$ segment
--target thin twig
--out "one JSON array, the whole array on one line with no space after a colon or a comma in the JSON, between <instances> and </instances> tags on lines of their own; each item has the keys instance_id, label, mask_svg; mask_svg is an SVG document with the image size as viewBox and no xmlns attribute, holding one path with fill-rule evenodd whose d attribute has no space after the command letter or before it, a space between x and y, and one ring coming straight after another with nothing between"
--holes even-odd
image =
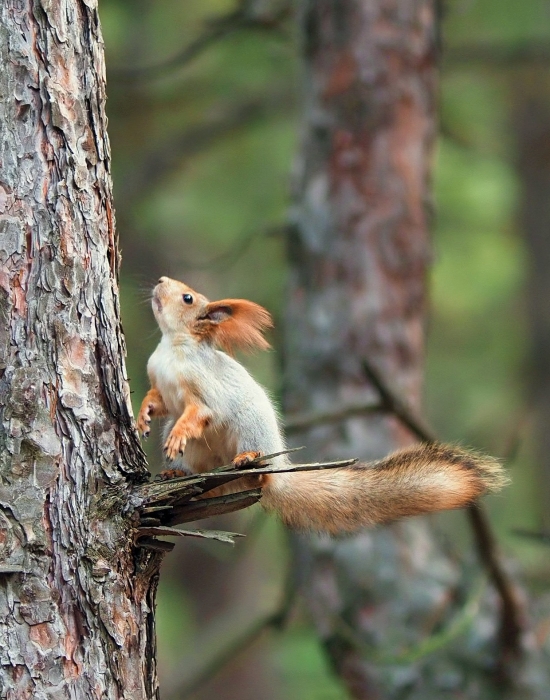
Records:
<instances>
[{"instance_id":1,"label":"thin twig","mask_svg":"<svg viewBox=\"0 0 550 700\"><path fill-rule=\"evenodd\" d=\"M178 690L174 697L183 699L191 695L208 680L214 676L236 656L245 650L256 640L263 630L267 628L273 624L273 615L270 614L253 622L247 629L234 639L215 656L214 656L201 668L194 675L190 677L182 688Z\"/></svg>"},{"instance_id":2,"label":"thin twig","mask_svg":"<svg viewBox=\"0 0 550 700\"><path fill-rule=\"evenodd\" d=\"M479 557L484 563L491 579L501 598L501 615L499 633L501 648L501 656L498 672L504 679L508 675L510 662L521 654L521 636L525 617L520 600L515 587L501 563L498 556L496 539L492 530L487 516L480 503L474 503L467 510L475 536Z\"/></svg>"},{"instance_id":3,"label":"thin twig","mask_svg":"<svg viewBox=\"0 0 550 700\"><path fill-rule=\"evenodd\" d=\"M525 538L542 545L550 546L550 533L542 531L533 531L520 528L516 528L512 530L512 534L520 537Z\"/></svg>"},{"instance_id":4,"label":"thin twig","mask_svg":"<svg viewBox=\"0 0 550 700\"><path fill-rule=\"evenodd\" d=\"M119 83L130 82L141 82L162 77L171 71L184 67L212 45L238 31L247 30L273 30L290 14L290 6L285 6L276 13L269 15L265 14L257 15L252 12L248 2L243 2L238 9L227 14L206 22L203 32L171 58L152 65L139 67L115 67L109 69L109 79Z\"/></svg>"},{"instance_id":5,"label":"thin twig","mask_svg":"<svg viewBox=\"0 0 550 700\"><path fill-rule=\"evenodd\" d=\"M486 578L483 574L478 581L471 586L472 592L463 605L448 623L439 628L414 645L398 651L387 651L366 643L351 625L339 614L333 615L333 625L346 641L356 648L368 662L384 665L410 665L447 646L452 640L468 631L478 613L482 597L486 584Z\"/></svg>"},{"instance_id":6,"label":"thin twig","mask_svg":"<svg viewBox=\"0 0 550 700\"><path fill-rule=\"evenodd\" d=\"M532 416L532 409L526 406L521 414L512 422L510 427L505 432L505 441L498 453L504 462L508 464L515 462L522 444L523 434L528 427Z\"/></svg>"},{"instance_id":7,"label":"thin twig","mask_svg":"<svg viewBox=\"0 0 550 700\"><path fill-rule=\"evenodd\" d=\"M140 201L164 181L172 173L180 170L188 160L224 138L237 134L263 119L272 119L294 104L295 94L286 86L275 85L269 94L253 99L247 99L235 104L218 105L197 124L187 125L178 133L173 133L162 143L156 145L146 153L121 185L119 193L119 199L126 210L130 209L134 202ZM239 243L245 247L252 239L252 233L250 240L244 240Z\"/></svg>"},{"instance_id":8,"label":"thin twig","mask_svg":"<svg viewBox=\"0 0 550 700\"><path fill-rule=\"evenodd\" d=\"M266 112L262 100L248 100L238 104L218 109L211 117L206 117L199 123L185 127L179 134L171 134L164 143L156 144L154 149L145 154L121 186L120 197L125 207L129 208L133 202L140 200L145 193L149 193L169 175L181 167L182 163L218 141L245 128L262 117Z\"/></svg>"},{"instance_id":9,"label":"thin twig","mask_svg":"<svg viewBox=\"0 0 550 700\"><path fill-rule=\"evenodd\" d=\"M245 254L253 243L257 240L275 236L280 234L286 230L286 226L282 224L265 227L264 231L256 228L243 235L232 245L225 251L215 256L203 261L193 261L186 258L182 261L180 266L183 271L194 270L210 270L214 271L219 270L227 271L232 266Z\"/></svg>"},{"instance_id":10,"label":"thin twig","mask_svg":"<svg viewBox=\"0 0 550 700\"><path fill-rule=\"evenodd\" d=\"M386 411L386 407L379 403L369 403L341 407L335 410L320 412L310 412L292 415L284 421L284 429L287 434L316 427L320 425L334 423L350 418L366 414Z\"/></svg>"},{"instance_id":11,"label":"thin twig","mask_svg":"<svg viewBox=\"0 0 550 700\"><path fill-rule=\"evenodd\" d=\"M480 503L474 503L466 509L474 534L479 556L486 568L492 582L501 597L501 615L499 635L501 646L501 671L505 670L505 665L510 661L510 657L518 657L521 652L521 634L524 624L524 613L514 584L506 572L498 556L496 540L485 512ZM422 441L428 443L438 442L434 433L414 413L407 405L396 396L379 374L368 362L363 361L363 370L380 395L383 405L394 415L415 435Z\"/></svg>"},{"instance_id":12,"label":"thin twig","mask_svg":"<svg viewBox=\"0 0 550 700\"><path fill-rule=\"evenodd\" d=\"M530 41L526 43L513 45L502 43L498 44L494 43L468 43L445 49L442 55L446 64L471 64L502 68L516 68L521 65L536 64L547 65L550 61L550 47L548 42Z\"/></svg>"},{"instance_id":13,"label":"thin twig","mask_svg":"<svg viewBox=\"0 0 550 700\"><path fill-rule=\"evenodd\" d=\"M379 374L366 360L362 362L363 371L380 396L382 407L388 412L393 414L405 426L422 441L427 443L438 442L436 435L424 422L420 417L416 416L413 412L389 387Z\"/></svg>"},{"instance_id":14,"label":"thin twig","mask_svg":"<svg viewBox=\"0 0 550 700\"><path fill-rule=\"evenodd\" d=\"M181 265L182 273L186 273L191 270L195 271L202 270L209 270L211 271L222 270L226 271L242 257L256 240L265 235L264 232L255 228L242 236L225 251L209 259L200 262L184 259Z\"/></svg>"}]
</instances>

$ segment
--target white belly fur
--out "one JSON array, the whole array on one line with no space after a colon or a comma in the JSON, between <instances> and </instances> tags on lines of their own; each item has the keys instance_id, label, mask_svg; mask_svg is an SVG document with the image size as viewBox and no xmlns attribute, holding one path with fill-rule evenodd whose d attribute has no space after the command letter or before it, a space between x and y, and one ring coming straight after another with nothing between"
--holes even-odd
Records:
<instances>
[{"instance_id":1,"label":"white belly fur","mask_svg":"<svg viewBox=\"0 0 550 700\"><path fill-rule=\"evenodd\" d=\"M190 386L193 394L191 401L200 402L209 416L209 423L200 439L189 439L185 449L181 466L195 472L207 471L229 463L240 452L251 450L262 452L266 454L282 450L284 446L272 405L264 391L242 366L224 353L207 346L186 351L185 344L175 346L163 338L161 342L149 360L148 371L152 385L158 389L162 396L170 416L165 432L166 438L175 421L181 416L190 398Z\"/></svg>"}]
</instances>

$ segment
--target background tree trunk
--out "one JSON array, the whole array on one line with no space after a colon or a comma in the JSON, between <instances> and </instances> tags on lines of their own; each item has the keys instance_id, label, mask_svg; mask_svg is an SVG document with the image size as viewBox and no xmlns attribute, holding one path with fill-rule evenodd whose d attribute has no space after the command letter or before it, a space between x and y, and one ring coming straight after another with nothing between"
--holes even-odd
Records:
<instances>
[{"instance_id":1,"label":"background tree trunk","mask_svg":"<svg viewBox=\"0 0 550 700\"><path fill-rule=\"evenodd\" d=\"M0 124L0 263L0 408L0 477L0 683L2 697L20 700L27 698L116 698L149 699L157 696L153 618L156 554L134 557L127 514L123 511L132 483L146 476L145 462L132 422L123 359L125 350L120 328L117 277L118 260L111 193L110 154L106 131L103 47L96 0L61 0L57 2L8 0L0 5Z\"/></svg>"},{"instance_id":2,"label":"background tree trunk","mask_svg":"<svg viewBox=\"0 0 550 700\"><path fill-rule=\"evenodd\" d=\"M430 168L435 129L437 30L436 3L431 0L345 0L341 2L302 0L301 19L306 95L301 152L296 167L292 229L289 235L290 280L287 311L285 351L285 408L288 414L321 413L380 402L369 367L406 403L418 410L420 403L426 299L426 274L430 256L428 233L430 201ZM499 662L495 631L488 635L482 628L495 630L497 613L494 596L476 597L477 619L468 629L469 640L459 638L460 652L451 637L436 653L415 655L414 650L434 632L450 625L472 594L472 579L480 574L464 570L450 544L445 546L423 518L341 540L295 538L296 565L315 625L331 663L354 698L396 697L422 699L450 697L486 698L496 687L492 672ZM309 445L316 458L356 456L372 460L412 441L412 436L389 414L366 412L363 416L354 414L294 433L293 443ZM480 648L487 654L481 663Z\"/></svg>"},{"instance_id":3,"label":"background tree trunk","mask_svg":"<svg viewBox=\"0 0 550 700\"><path fill-rule=\"evenodd\" d=\"M550 102L546 68L535 67L530 69L524 69L512 82L515 110L513 117L514 134L516 139L517 164L521 190L519 209L519 221L526 245L529 265L529 274L527 278L527 316L530 333L530 350L528 366L529 392L529 404L532 409L534 421L535 456L538 469L538 504L541 522L546 533L550 533L550 513L548 507L550 500L550 432L548 428L550 419L550 218Z\"/></svg>"}]
</instances>

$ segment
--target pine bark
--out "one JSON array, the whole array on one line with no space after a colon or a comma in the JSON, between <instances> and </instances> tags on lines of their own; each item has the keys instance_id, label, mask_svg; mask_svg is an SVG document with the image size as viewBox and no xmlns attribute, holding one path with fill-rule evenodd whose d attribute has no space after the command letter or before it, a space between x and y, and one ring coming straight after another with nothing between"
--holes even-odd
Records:
<instances>
[{"instance_id":1,"label":"pine bark","mask_svg":"<svg viewBox=\"0 0 550 700\"><path fill-rule=\"evenodd\" d=\"M132 484L146 478L145 460L133 425L123 359L125 351L120 325L117 277L118 267L105 110L105 70L97 0L7 0L0 4L0 162L0 479L0 695L11 700L128 698L148 700L158 696L155 665L153 605L156 582L156 555L135 555L130 534L131 520L128 508Z\"/></svg>"}]
</instances>

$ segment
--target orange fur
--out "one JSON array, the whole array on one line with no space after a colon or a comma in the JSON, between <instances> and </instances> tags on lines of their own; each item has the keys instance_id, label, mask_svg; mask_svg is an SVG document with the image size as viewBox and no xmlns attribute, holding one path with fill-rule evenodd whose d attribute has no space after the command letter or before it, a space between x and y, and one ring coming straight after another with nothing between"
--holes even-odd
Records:
<instances>
[{"instance_id":1,"label":"orange fur","mask_svg":"<svg viewBox=\"0 0 550 700\"><path fill-rule=\"evenodd\" d=\"M205 416L201 415L200 407L195 404L188 404L182 414L176 422L169 434L164 447L167 457L171 460L175 459L179 454L183 454L186 444L189 439L201 439L204 429L208 424L208 420Z\"/></svg>"},{"instance_id":2,"label":"orange fur","mask_svg":"<svg viewBox=\"0 0 550 700\"><path fill-rule=\"evenodd\" d=\"M291 474L272 474L268 482L264 482L262 504L269 509L274 509L289 526L300 529L313 529L334 534L354 531L360 528L388 522L403 517L465 507L488 490L498 490L508 482L500 464L493 458L453 446L434 444L421 444L398 451L377 462L361 464L339 469Z\"/></svg>"},{"instance_id":3,"label":"orange fur","mask_svg":"<svg viewBox=\"0 0 550 700\"><path fill-rule=\"evenodd\" d=\"M183 477L188 476L189 473L182 469L176 468L174 469L167 469L163 470L159 473L157 478L162 481L170 480Z\"/></svg>"},{"instance_id":4,"label":"orange fur","mask_svg":"<svg viewBox=\"0 0 550 700\"><path fill-rule=\"evenodd\" d=\"M243 452L237 455L232 461L233 466L237 469L242 469L259 457L261 456L261 452L255 451L246 451L248 452Z\"/></svg>"},{"instance_id":5,"label":"orange fur","mask_svg":"<svg viewBox=\"0 0 550 700\"><path fill-rule=\"evenodd\" d=\"M208 303L205 309L201 314L194 326L194 332L203 339L208 339L230 355L239 349L247 351L257 349L267 350L270 346L262 335L262 331L273 326L272 319L268 311L261 306L251 301L240 299L225 299Z\"/></svg>"},{"instance_id":6,"label":"orange fur","mask_svg":"<svg viewBox=\"0 0 550 700\"><path fill-rule=\"evenodd\" d=\"M237 299L225 299L212 302L183 283L162 276L153 293L152 306L163 337L147 365L152 388L143 402L138 419L138 428L148 435L151 416L170 415L171 429L164 447L170 460L183 456L183 465L193 473L211 470L231 461L237 468L246 466L261 450L263 454L280 453L284 448L284 438L279 429L276 414L268 396L241 365L226 354L237 350L269 347L261 332L272 325L269 312L253 302ZM466 506L486 491L497 490L506 482L501 466L494 459L455 447L435 444L415 446L395 453L377 462L318 472L285 473L282 469L271 475L247 474L211 492L208 496L259 487L263 490L262 505L278 513L289 526L338 534L407 516ZM268 460L278 468L290 464L286 455Z\"/></svg>"},{"instance_id":7,"label":"orange fur","mask_svg":"<svg viewBox=\"0 0 550 700\"><path fill-rule=\"evenodd\" d=\"M167 415L167 410L163 399L160 393L156 387L152 387L148 392L142 402L137 420L137 428L143 435L147 436L149 433L149 428L151 421L151 417L162 417Z\"/></svg>"}]
</instances>

